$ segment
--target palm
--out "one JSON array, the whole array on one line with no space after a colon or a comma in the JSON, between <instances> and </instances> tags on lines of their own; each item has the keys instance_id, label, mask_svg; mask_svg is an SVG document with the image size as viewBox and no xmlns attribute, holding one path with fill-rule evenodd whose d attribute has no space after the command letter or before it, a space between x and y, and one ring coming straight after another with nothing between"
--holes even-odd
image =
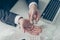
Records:
<instances>
[{"instance_id":1,"label":"palm","mask_svg":"<svg viewBox=\"0 0 60 40\"><path fill-rule=\"evenodd\" d=\"M22 25L23 28L25 32L27 32L33 35L37 35L42 32L42 29L39 27L32 24L31 24L29 20L25 19Z\"/></svg>"}]
</instances>

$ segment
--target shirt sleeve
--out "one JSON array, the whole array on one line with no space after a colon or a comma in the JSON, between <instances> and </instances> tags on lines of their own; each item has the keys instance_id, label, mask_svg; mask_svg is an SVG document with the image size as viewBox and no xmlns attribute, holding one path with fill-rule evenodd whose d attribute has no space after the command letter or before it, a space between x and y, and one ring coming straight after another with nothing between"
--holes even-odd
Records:
<instances>
[{"instance_id":1,"label":"shirt sleeve","mask_svg":"<svg viewBox=\"0 0 60 40\"><path fill-rule=\"evenodd\" d=\"M15 18L15 21L14 19L15 24L18 24L18 21L21 16L19 15L18 14Z\"/></svg>"},{"instance_id":2,"label":"shirt sleeve","mask_svg":"<svg viewBox=\"0 0 60 40\"><path fill-rule=\"evenodd\" d=\"M18 18L18 14L13 13L6 10L0 9L0 21L9 25L14 26L16 27L17 21L19 17ZM13 21L16 20L16 22Z\"/></svg>"},{"instance_id":3,"label":"shirt sleeve","mask_svg":"<svg viewBox=\"0 0 60 40\"><path fill-rule=\"evenodd\" d=\"M38 4L39 0L26 0L27 5L28 5L33 2L36 2L34 3Z\"/></svg>"},{"instance_id":4,"label":"shirt sleeve","mask_svg":"<svg viewBox=\"0 0 60 40\"><path fill-rule=\"evenodd\" d=\"M35 2L31 2L29 5L29 9L30 7L30 6L34 4L35 5L37 6L37 3Z\"/></svg>"}]
</instances>

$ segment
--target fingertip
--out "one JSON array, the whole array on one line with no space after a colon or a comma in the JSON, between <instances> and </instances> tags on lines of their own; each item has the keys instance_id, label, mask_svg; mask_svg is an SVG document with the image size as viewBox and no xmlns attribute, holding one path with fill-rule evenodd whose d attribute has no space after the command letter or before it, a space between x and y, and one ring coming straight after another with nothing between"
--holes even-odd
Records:
<instances>
[{"instance_id":1,"label":"fingertip","mask_svg":"<svg viewBox=\"0 0 60 40\"><path fill-rule=\"evenodd\" d=\"M34 19L30 19L30 23L33 24L34 23L33 20Z\"/></svg>"},{"instance_id":2,"label":"fingertip","mask_svg":"<svg viewBox=\"0 0 60 40\"><path fill-rule=\"evenodd\" d=\"M40 19L41 18L37 18L36 21L38 22Z\"/></svg>"}]
</instances>

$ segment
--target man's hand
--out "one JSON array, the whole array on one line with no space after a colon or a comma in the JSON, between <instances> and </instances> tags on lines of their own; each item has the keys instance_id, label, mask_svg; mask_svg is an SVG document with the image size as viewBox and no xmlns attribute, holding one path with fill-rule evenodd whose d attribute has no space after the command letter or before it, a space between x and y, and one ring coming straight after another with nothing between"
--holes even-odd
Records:
<instances>
[{"instance_id":1,"label":"man's hand","mask_svg":"<svg viewBox=\"0 0 60 40\"><path fill-rule=\"evenodd\" d=\"M31 23L33 23L34 19L36 23L37 21L38 23L40 16L39 11L36 5L32 4L29 9L29 18Z\"/></svg>"},{"instance_id":2,"label":"man's hand","mask_svg":"<svg viewBox=\"0 0 60 40\"><path fill-rule=\"evenodd\" d=\"M31 22L27 19L20 19L19 21L22 28L23 28L24 32L27 32L33 35L38 35L42 32L42 28L41 28L30 23Z\"/></svg>"}]
</instances>

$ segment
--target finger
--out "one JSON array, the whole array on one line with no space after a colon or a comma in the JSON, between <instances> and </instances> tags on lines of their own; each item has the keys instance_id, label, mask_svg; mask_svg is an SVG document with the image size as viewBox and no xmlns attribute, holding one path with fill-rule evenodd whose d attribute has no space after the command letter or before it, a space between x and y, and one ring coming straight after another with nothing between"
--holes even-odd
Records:
<instances>
[{"instance_id":1,"label":"finger","mask_svg":"<svg viewBox=\"0 0 60 40\"><path fill-rule=\"evenodd\" d=\"M38 35L39 34L38 30L34 29L29 33L33 35Z\"/></svg>"},{"instance_id":2,"label":"finger","mask_svg":"<svg viewBox=\"0 0 60 40\"><path fill-rule=\"evenodd\" d=\"M40 18L39 14L36 19L36 22L38 22Z\"/></svg>"},{"instance_id":3,"label":"finger","mask_svg":"<svg viewBox=\"0 0 60 40\"><path fill-rule=\"evenodd\" d=\"M24 28L24 33L27 32L26 28L25 30Z\"/></svg>"},{"instance_id":4,"label":"finger","mask_svg":"<svg viewBox=\"0 0 60 40\"><path fill-rule=\"evenodd\" d=\"M39 12L38 11L36 21L38 22L40 18Z\"/></svg>"},{"instance_id":5,"label":"finger","mask_svg":"<svg viewBox=\"0 0 60 40\"><path fill-rule=\"evenodd\" d=\"M33 16L34 22L35 23L37 23L37 17L38 19L37 14L36 12Z\"/></svg>"},{"instance_id":6,"label":"finger","mask_svg":"<svg viewBox=\"0 0 60 40\"><path fill-rule=\"evenodd\" d=\"M38 35L40 34L36 32L38 31L34 31L30 33L33 35Z\"/></svg>"},{"instance_id":7,"label":"finger","mask_svg":"<svg viewBox=\"0 0 60 40\"><path fill-rule=\"evenodd\" d=\"M34 24L33 23L33 19L34 21L33 14L31 14L29 20L30 18L30 23Z\"/></svg>"},{"instance_id":8,"label":"finger","mask_svg":"<svg viewBox=\"0 0 60 40\"><path fill-rule=\"evenodd\" d=\"M35 20L37 19L37 15L34 14L33 17L34 21Z\"/></svg>"}]
</instances>

